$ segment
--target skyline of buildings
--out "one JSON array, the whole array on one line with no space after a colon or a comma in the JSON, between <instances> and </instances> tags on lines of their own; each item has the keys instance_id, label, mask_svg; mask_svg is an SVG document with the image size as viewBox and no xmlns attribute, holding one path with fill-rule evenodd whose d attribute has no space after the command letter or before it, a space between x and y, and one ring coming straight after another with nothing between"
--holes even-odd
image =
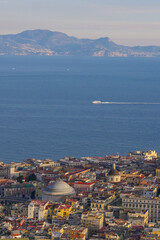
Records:
<instances>
[{"instance_id":1,"label":"skyline of buildings","mask_svg":"<svg viewBox=\"0 0 160 240\"><path fill-rule=\"evenodd\" d=\"M125 156L114 155L103 157L88 157L80 159L72 157L65 157L56 162L49 159L43 160L31 159L27 159L22 162L6 164L1 163L0 180L0 235L1 239L11 239L20 238L26 240L40 240L45 239L52 240L56 239L67 240L73 239L84 240L117 239L115 240L150 239L159 240L160 234L160 158L153 149L148 151L134 151Z\"/></svg>"}]
</instances>

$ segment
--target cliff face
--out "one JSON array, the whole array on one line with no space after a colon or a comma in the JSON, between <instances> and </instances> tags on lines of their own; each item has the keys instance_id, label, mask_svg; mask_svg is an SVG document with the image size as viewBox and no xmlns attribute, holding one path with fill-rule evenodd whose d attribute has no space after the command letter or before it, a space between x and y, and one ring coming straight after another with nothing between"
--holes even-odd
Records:
<instances>
[{"instance_id":1,"label":"cliff face","mask_svg":"<svg viewBox=\"0 0 160 240\"><path fill-rule=\"evenodd\" d=\"M160 56L160 47L154 46L149 46L145 47L139 46L135 47L131 47L119 45L113 42L107 37L94 40L88 39L80 39L73 37L71 37L63 33L59 32L54 32L46 30L29 30L18 34L0 35L0 55L39 55L72 56L113 56L111 57L118 56L142 56L147 57Z\"/></svg>"}]
</instances>

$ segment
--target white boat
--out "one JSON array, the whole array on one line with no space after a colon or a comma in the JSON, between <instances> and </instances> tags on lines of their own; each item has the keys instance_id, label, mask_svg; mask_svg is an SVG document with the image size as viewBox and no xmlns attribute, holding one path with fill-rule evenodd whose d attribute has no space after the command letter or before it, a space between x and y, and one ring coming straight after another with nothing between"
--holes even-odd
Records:
<instances>
[{"instance_id":1,"label":"white boat","mask_svg":"<svg viewBox=\"0 0 160 240\"><path fill-rule=\"evenodd\" d=\"M101 104L103 102L99 101L92 101L93 104Z\"/></svg>"}]
</instances>

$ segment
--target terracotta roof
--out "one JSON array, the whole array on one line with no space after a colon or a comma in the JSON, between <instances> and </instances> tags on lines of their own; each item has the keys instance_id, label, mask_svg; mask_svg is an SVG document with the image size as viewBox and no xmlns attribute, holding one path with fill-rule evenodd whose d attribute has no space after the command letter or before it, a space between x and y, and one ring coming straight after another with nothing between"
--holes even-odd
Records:
<instances>
[{"instance_id":1,"label":"terracotta roof","mask_svg":"<svg viewBox=\"0 0 160 240\"><path fill-rule=\"evenodd\" d=\"M95 183L93 182L87 183L85 182L76 182L73 184L78 184L87 185L91 185Z\"/></svg>"}]
</instances>

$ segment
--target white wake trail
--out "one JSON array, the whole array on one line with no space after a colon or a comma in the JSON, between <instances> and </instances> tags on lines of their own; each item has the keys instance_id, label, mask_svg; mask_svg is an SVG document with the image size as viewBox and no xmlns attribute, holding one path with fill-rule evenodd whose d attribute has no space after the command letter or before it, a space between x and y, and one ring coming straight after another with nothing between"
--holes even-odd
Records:
<instances>
[{"instance_id":1,"label":"white wake trail","mask_svg":"<svg viewBox=\"0 0 160 240\"><path fill-rule=\"evenodd\" d=\"M119 104L124 105L128 104L133 105L160 105L160 103L156 102L158 103L154 102L155 103L147 102L101 102L101 104Z\"/></svg>"}]
</instances>

